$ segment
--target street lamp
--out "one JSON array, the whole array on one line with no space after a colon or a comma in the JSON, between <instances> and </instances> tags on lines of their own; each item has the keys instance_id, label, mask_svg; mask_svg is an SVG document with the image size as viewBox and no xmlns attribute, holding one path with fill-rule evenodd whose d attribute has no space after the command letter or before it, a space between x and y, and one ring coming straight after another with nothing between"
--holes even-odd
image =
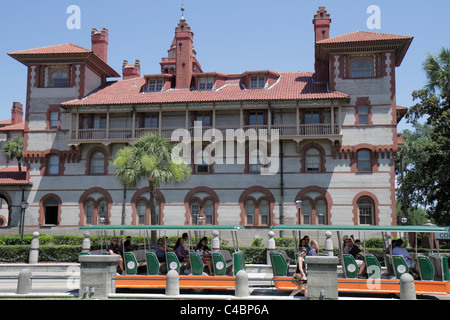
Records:
<instances>
[{"instance_id":1,"label":"street lamp","mask_svg":"<svg viewBox=\"0 0 450 320\"><path fill-rule=\"evenodd\" d=\"M28 202L24 201L23 200L20 204L21 208L21 241L21 245L23 245L24 225L25 221L25 210L26 210L28 206Z\"/></svg>"}]
</instances>

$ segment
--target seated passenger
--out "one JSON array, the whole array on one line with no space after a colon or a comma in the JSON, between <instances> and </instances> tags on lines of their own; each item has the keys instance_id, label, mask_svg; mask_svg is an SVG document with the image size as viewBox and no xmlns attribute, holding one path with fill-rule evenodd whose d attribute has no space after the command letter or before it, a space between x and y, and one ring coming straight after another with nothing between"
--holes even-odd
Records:
<instances>
[{"instance_id":1,"label":"seated passenger","mask_svg":"<svg viewBox=\"0 0 450 320\"><path fill-rule=\"evenodd\" d=\"M119 242L117 237L113 237L111 241L111 244L108 246L107 251L110 255L117 255L121 258L119 260L119 265L121 269L121 274L125 274L123 261L122 256L118 243Z\"/></svg>"},{"instance_id":2,"label":"seated passenger","mask_svg":"<svg viewBox=\"0 0 450 320\"><path fill-rule=\"evenodd\" d=\"M200 242L197 246L196 253L198 253L203 263L207 265L209 270L209 273L212 274L212 263L211 256L205 249L204 251L204 247Z\"/></svg>"},{"instance_id":3,"label":"seated passenger","mask_svg":"<svg viewBox=\"0 0 450 320\"><path fill-rule=\"evenodd\" d=\"M418 278L419 271L417 267L416 261L414 259L414 255L409 253L403 246L404 246L403 240L402 239L398 239L396 243L396 247L392 249L392 254L402 256L409 269L409 272L412 273L415 278Z\"/></svg>"},{"instance_id":4,"label":"seated passenger","mask_svg":"<svg viewBox=\"0 0 450 320\"><path fill-rule=\"evenodd\" d=\"M186 264L185 273L190 273L190 269L189 271L190 266L189 255L185 253L185 250L183 246L184 240L183 238L179 238L176 243L175 246L175 251L174 251L177 257L180 262L184 262L185 260Z\"/></svg>"},{"instance_id":5,"label":"seated passenger","mask_svg":"<svg viewBox=\"0 0 450 320\"><path fill-rule=\"evenodd\" d=\"M319 249L318 244L316 240L311 240L311 249L307 252L307 256L316 256L319 254L317 253Z\"/></svg>"},{"instance_id":6,"label":"seated passenger","mask_svg":"<svg viewBox=\"0 0 450 320\"><path fill-rule=\"evenodd\" d=\"M167 244L165 242L165 238L159 238L156 247L156 255L160 263L161 262L166 262L166 255L165 255L168 250Z\"/></svg>"},{"instance_id":7,"label":"seated passenger","mask_svg":"<svg viewBox=\"0 0 450 320\"><path fill-rule=\"evenodd\" d=\"M365 279L365 261L361 259L360 259L359 255L362 256L364 256L360 248L361 244L361 242L358 238L357 240L355 240L353 247L349 250L349 254L351 254L354 258L359 270L358 275L358 277L364 277Z\"/></svg>"}]
</instances>

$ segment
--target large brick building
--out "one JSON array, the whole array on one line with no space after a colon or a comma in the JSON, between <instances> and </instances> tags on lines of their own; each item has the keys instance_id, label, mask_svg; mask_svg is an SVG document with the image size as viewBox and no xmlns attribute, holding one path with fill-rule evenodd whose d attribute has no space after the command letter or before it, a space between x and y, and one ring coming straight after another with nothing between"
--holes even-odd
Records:
<instances>
[{"instance_id":1,"label":"large brick building","mask_svg":"<svg viewBox=\"0 0 450 320\"><path fill-rule=\"evenodd\" d=\"M275 147L256 147L248 141L243 145L243 161L216 163L199 162L192 164L192 176L183 184L163 185L158 192L159 224L241 224L250 228L249 239L274 223L305 224L396 225L394 160L401 136L397 135L397 124L405 109L396 105L395 73L412 41L412 37L381 33L359 31L330 38L330 14L321 6L313 19L315 42L315 72L278 72L270 70L248 71L237 75L203 71L193 46L193 33L185 18L180 19L167 56L160 59L161 73L141 76L139 60L133 64L123 61L123 80L108 81L108 78L121 77L107 64L108 30L92 30L92 50L70 44L66 44L8 53L28 68L26 109L24 134L25 140L24 160L27 166L27 184L0 186L0 195L9 205L9 214L4 219L4 226L17 226L20 222L22 189L27 203L25 225L28 231L44 228L46 233L70 233L87 224L149 224L149 192L145 182L138 189L125 189L114 176L113 160L118 150L149 131L170 138L176 129L184 129L193 134L194 124L201 124L200 135L213 128L224 135L227 129L242 129L247 135L260 129L279 130L279 153ZM269 149L278 160L266 166L257 158ZM208 143L200 142L191 147L192 158L202 153ZM276 169L269 176L260 173L269 166ZM302 200L300 210L296 204L297 200Z\"/></svg>"}]
</instances>

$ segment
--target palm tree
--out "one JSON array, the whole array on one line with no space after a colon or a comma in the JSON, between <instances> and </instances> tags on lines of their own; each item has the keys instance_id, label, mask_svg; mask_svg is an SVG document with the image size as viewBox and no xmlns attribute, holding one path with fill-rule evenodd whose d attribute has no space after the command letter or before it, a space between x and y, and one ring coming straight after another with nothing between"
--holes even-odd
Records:
<instances>
[{"instance_id":1,"label":"palm tree","mask_svg":"<svg viewBox=\"0 0 450 320\"><path fill-rule=\"evenodd\" d=\"M434 93L436 89L440 90L444 94L450 94L450 50L448 49L442 48L440 53L436 56L431 54L427 54L427 57L423 65L427 76L428 82L426 87L429 91Z\"/></svg>"},{"instance_id":2,"label":"palm tree","mask_svg":"<svg viewBox=\"0 0 450 320\"><path fill-rule=\"evenodd\" d=\"M113 163L116 168L115 174L124 186L134 188L145 178L148 182L150 190L150 202L151 224L155 226L158 222L155 209L155 193L161 184L167 184L185 181L190 175L191 170L185 162L174 162L172 159L172 150L173 146L166 141L163 137L153 134L149 134L140 138L134 146L128 146L118 151ZM152 242L154 240L152 235Z\"/></svg>"},{"instance_id":3,"label":"palm tree","mask_svg":"<svg viewBox=\"0 0 450 320\"><path fill-rule=\"evenodd\" d=\"M7 141L3 147L3 151L4 155L7 159L8 160L17 159L18 164L19 172L21 172L21 160L23 156L23 153L24 141L23 137L16 136L12 139Z\"/></svg>"}]
</instances>

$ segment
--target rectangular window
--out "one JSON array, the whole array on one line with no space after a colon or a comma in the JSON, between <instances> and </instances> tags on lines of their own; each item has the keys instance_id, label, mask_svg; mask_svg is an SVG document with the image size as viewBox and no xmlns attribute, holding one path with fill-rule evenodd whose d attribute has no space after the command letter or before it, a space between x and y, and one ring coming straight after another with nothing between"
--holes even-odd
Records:
<instances>
[{"instance_id":1,"label":"rectangular window","mask_svg":"<svg viewBox=\"0 0 450 320\"><path fill-rule=\"evenodd\" d=\"M319 124L320 122L319 111L316 110L314 111L309 110L305 112L305 124Z\"/></svg>"},{"instance_id":2,"label":"rectangular window","mask_svg":"<svg viewBox=\"0 0 450 320\"><path fill-rule=\"evenodd\" d=\"M257 111L259 112L250 112L249 115L249 125L264 125L264 115L262 111Z\"/></svg>"},{"instance_id":3,"label":"rectangular window","mask_svg":"<svg viewBox=\"0 0 450 320\"><path fill-rule=\"evenodd\" d=\"M104 116L94 116L94 120L93 127L95 129L106 129L106 117Z\"/></svg>"},{"instance_id":4,"label":"rectangular window","mask_svg":"<svg viewBox=\"0 0 450 320\"><path fill-rule=\"evenodd\" d=\"M368 124L368 107L366 106L358 106L358 112L359 124Z\"/></svg>"},{"instance_id":5,"label":"rectangular window","mask_svg":"<svg viewBox=\"0 0 450 320\"><path fill-rule=\"evenodd\" d=\"M50 112L50 128L53 129L57 129L58 127L58 123L59 113L57 112Z\"/></svg>"},{"instance_id":6,"label":"rectangular window","mask_svg":"<svg viewBox=\"0 0 450 320\"><path fill-rule=\"evenodd\" d=\"M196 113L195 117L195 121L200 121L202 122L202 126L207 127L211 126L211 119L209 111L208 113Z\"/></svg>"},{"instance_id":7,"label":"rectangular window","mask_svg":"<svg viewBox=\"0 0 450 320\"><path fill-rule=\"evenodd\" d=\"M214 78L212 77L199 77L199 90L210 90L213 88L214 82Z\"/></svg>"},{"instance_id":8,"label":"rectangular window","mask_svg":"<svg viewBox=\"0 0 450 320\"><path fill-rule=\"evenodd\" d=\"M265 87L266 79L265 75L252 75L250 78L250 88L253 89L258 89L263 88Z\"/></svg>"},{"instance_id":9,"label":"rectangular window","mask_svg":"<svg viewBox=\"0 0 450 320\"><path fill-rule=\"evenodd\" d=\"M48 159L48 172L47 170L48 175L58 175L59 173L59 157L56 155L50 155Z\"/></svg>"},{"instance_id":10,"label":"rectangular window","mask_svg":"<svg viewBox=\"0 0 450 320\"><path fill-rule=\"evenodd\" d=\"M161 79L150 79L148 82L148 91L150 92L161 91L163 86L163 80Z\"/></svg>"},{"instance_id":11,"label":"rectangular window","mask_svg":"<svg viewBox=\"0 0 450 320\"><path fill-rule=\"evenodd\" d=\"M361 150L357 152L357 157L358 171L371 171L371 158L370 160L371 152L368 150Z\"/></svg>"},{"instance_id":12,"label":"rectangular window","mask_svg":"<svg viewBox=\"0 0 450 320\"><path fill-rule=\"evenodd\" d=\"M149 116L145 116L144 123L144 128L158 128L158 115L147 115Z\"/></svg>"}]
</instances>

